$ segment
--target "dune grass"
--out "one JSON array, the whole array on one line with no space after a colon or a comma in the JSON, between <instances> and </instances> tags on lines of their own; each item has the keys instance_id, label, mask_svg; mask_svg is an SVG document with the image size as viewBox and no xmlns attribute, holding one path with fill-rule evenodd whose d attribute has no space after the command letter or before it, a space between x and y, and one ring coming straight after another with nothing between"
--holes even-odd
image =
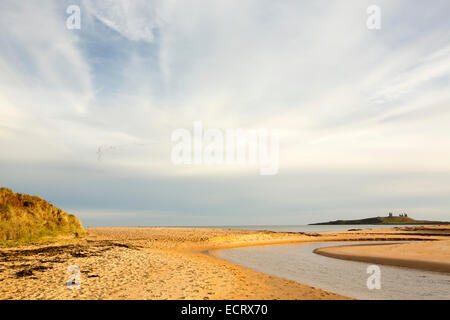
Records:
<instances>
[{"instance_id":1,"label":"dune grass","mask_svg":"<svg viewBox=\"0 0 450 320\"><path fill-rule=\"evenodd\" d=\"M51 204L39 197L16 193L9 189L5 188L0 188L0 246L6 246L35 243L43 240L66 236L77 237L82 237L85 233L80 221L75 216L55 207Z\"/></svg>"}]
</instances>

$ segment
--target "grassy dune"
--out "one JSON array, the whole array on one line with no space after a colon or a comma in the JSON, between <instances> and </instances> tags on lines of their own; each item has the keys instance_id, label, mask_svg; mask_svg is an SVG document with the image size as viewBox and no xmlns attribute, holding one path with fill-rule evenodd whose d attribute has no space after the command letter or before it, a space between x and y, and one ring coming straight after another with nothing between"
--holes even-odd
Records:
<instances>
[{"instance_id":1,"label":"grassy dune","mask_svg":"<svg viewBox=\"0 0 450 320\"><path fill-rule=\"evenodd\" d=\"M0 188L0 245L4 246L22 244L27 244L47 239L64 236L73 236L78 237L83 236L85 232L78 218L56 207L39 197L16 193L6 188Z\"/></svg>"}]
</instances>

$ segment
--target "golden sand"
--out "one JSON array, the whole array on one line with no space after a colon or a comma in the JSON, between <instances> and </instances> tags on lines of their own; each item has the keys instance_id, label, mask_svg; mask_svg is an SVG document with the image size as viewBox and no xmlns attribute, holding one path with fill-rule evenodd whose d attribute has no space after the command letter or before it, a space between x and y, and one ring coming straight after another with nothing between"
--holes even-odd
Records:
<instances>
[{"instance_id":1,"label":"golden sand","mask_svg":"<svg viewBox=\"0 0 450 320\"><path fill-rule=\"evenodd\" d=\"M321 248L315 250L316 253L330 257L350 260L368 262L378 264L384 264L422 269L427 270L443 272L450 272L450 240L445 241L429 241L417 243L412 243L385 245L368 245L344 246Z\"/></svg>"},{"instance_id":2,"label":"golden sand","mask_svg":"<svg viewBox=\"0 0 450 320\"><path fill-rule=\"evenodd\" d=\"M347 299L342 296L285 279L258 272L208 255L207 250L253 245L315 241L367 240L439 240L448 239L450 228L443 231L403 228L397 229L358 230L346 232L331 232L318 234L278 233L266 231L254 231L187 228L89 228L87 238L75 243L67 243L0 249L0 299ZM67 267L77 265L81 272L81 284L80 289L69 290L66 284L68 278Z\"/></svg>"}]
</instances>

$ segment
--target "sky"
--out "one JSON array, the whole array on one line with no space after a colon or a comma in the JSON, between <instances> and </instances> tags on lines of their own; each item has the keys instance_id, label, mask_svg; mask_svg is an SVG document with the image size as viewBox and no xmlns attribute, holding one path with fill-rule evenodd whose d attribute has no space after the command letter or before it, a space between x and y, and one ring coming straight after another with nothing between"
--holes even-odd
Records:
<instances>
[{"instance_id":1,"label":"sky","mask_svg":"<svg viewBox=\"0 0 450 320\"><path fill-rule=\"evenodd\" d=\"M339 219L360 218L406 212L417 219L450 220L450 4L447 0L423 1L352 0L280 1L258 0L176 0L28 1L0 0L0 185L18 192L38 195L80 218L85 226L146 226L271 225L302 224ZM172 133L179 128L192 130L194 121L201 121L204 127L225 130L231 128L280 130L279 167L277 174L264 176L252 165L176 165L171 161ZM71 4L80 7L80 29L67 29L67 9ZM381 29L367 29L369 5L377 5L381 11Z\"/></svg>"}]
</instances>

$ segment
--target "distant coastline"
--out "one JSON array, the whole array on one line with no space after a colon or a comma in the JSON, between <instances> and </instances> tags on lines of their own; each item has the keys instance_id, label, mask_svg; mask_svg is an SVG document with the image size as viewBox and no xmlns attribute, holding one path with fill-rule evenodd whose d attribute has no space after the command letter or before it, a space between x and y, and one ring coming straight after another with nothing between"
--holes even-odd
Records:
<instances>
[{"instance_id":1,"label":"distant coastline","mask_svg":"<svg viewBox=\"0 0 450 320\"><path fill-rule=\"evenodd\" d=\"M375 217L362 219L350 220L338 220L326 222L314 223L308 225L449 225L450 222L440 221L418 220L405 216L389 216L385 217Z\"/></svg>"}]
</instances>

